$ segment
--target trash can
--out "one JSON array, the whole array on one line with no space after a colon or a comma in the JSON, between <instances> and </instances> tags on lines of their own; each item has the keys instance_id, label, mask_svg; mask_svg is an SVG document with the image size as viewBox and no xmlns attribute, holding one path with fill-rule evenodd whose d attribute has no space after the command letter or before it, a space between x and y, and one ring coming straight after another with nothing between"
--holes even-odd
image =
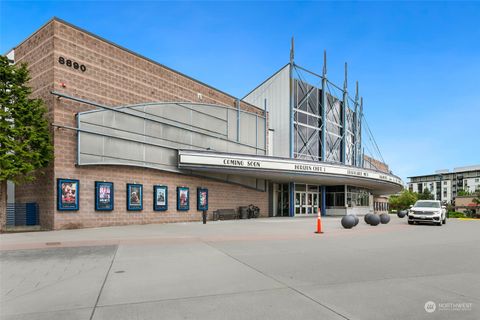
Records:
<instances>
[{"instance_id":1,"label":"trash can","mask_svg":"<svg viewBox=\"0 0 480 320\"><path fill-rule=\"evenodd\" d=\"M242 206L240 207L239 208L239 213L240 219L247 219L249 218L249 214L248 207L246 206Z\"/></svg>"}]
</instances>

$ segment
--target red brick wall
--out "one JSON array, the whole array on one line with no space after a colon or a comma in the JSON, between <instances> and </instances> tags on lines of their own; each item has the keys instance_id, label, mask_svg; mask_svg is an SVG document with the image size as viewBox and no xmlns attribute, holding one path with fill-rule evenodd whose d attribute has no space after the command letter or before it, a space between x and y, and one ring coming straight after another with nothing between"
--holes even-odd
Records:
<instances>
[{"instance_id":1,"label":"red brick wall","mask_svg":"<svg viewBox=\"0 0 480 320\"><path fill-rule=\"evenodd\" d=\"M48 228L60 229L68 226L87 227L132 224L199 220L202 214L196 211L196 187L201 186L209 189L209 211L221 208L234 208L252 203L260 207L263 215L267 215L267 193L217 181L150 169L122 166L76 166L76 131L64 129L54 129L55 156L54 167L47 171L47 175L34 184L17 188L17 201L36 201L40 203L42 225ZM55 19L18 47L15 51L16 60L29 62L32 75L31 84L38 96L46 99L50 110L49 114L55 124L76 127L75 113L92 109L91 106L53 97L49 93L52 89L72 95L112 106L157 101L185 101L211 103L235 107L235 98L127 51ZM80 179L80 210L76 212L56 212L56 191L55 182L57 178ZM115 210L111 212L95 212L94 207L94 181L114 181L115 191ZM144 187L144 211L136 212L126 210L126 183L141 183ZM153 212L153 184L163 184L169 186L169 210L165 212ZM190 212L176 211L176 186L190 186ZM59 64L57 59L61 56L87 66L85 72ZM242 102L241 109L262 114L262 110ZM198 94L202 94L202 100L198 100Z\"/></svg>"}]
</instances>

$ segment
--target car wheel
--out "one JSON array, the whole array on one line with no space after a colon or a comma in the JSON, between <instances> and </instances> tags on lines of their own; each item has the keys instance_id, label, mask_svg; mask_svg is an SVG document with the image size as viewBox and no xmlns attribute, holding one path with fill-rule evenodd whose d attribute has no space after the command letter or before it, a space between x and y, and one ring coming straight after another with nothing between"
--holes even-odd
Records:
<instances>
[{"instance_id":1,"label":"car wheel","mask_svg":"<svg viewBox=\"0 0 480 320\"><path fill-rule=\"evenodd\" d=\"M442 222L441 220L438 224L437 222L437 226L442 226Z\"/></svg>"},{"instance_id":2,"label":"car wheel","mask_svg":"<svg viewBox=\"0 0 480 320\"><path fill-rule=\"evenodd\" d=\"M442 222L444 224L446 224L446 219L447 221L446 217L445 217Z\"/></svg>"}]
</instances>

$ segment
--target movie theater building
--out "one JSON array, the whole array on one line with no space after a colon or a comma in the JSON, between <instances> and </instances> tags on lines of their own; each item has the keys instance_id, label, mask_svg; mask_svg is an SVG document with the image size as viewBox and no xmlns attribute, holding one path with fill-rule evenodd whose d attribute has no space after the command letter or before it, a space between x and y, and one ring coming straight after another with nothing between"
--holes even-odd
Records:
<instances>
[{"instance_id":1,"label":"movie theater building","mask_svg":"<svg viewBox=\"0 0 480 320\"><path fill-rule=\"evenodd\" d=\"M295 64L292 49L290 62L243 98L237 98L108 41L55 17L7 54L14 63L28 63L34 97L42 98L46 103L53 136L55 160L33 184L16 186L8 198L16 203L34 203L38 208L40 224L45 228L54 229L200 220L202 210L232 209L253 204L259 207L261 216L315 216L321 211L322 215L362 214L373 210L373 196L394 193L402 189L402 181L390 172L384 162L364 154L362 135L363 104L356 90L353 99L345 86L339 87L328 80L325 67L320 76Z\"/></svg>"}]
</instances>

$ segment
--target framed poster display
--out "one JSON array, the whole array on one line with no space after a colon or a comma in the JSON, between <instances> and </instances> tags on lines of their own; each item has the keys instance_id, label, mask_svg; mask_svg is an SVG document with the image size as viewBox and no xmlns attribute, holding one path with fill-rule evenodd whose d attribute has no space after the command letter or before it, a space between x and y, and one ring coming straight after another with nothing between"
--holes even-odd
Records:
<instances>
[{"instance_id":1,"label":"framed poster display","mask_svg":"<svg viewBox=\"0 0 480 320\"><path fill-rule=\"evenodd\" d=\"M208 189L206 188L197 188L197 210L201 211L205 211L208 210Z\"/></svg>"},{"instance_id":2,"label":"framed poster display","mask_svg":"<svg viewBox=\"0 0 480 320\"><path fill-rule=\"evenodd\" d=\"M154 199L153 197L154 201L153 207L154 211L166 211L168 208L168 188L167 186L159 185L154 185L153 189Z\"/></svg>"},{"instance_id":3,"label":"framed poster display","mask_svg":"<svg viewBox=\"0 0 480 320\"><path fill-rule=\"evenodd\" d=\"M143 185L141 184L127 184L127 210L132 211L138 211L143 210Z\"/></svg>"},{"instance_id":4,"label":"framed poster display","mask_svg":"<svg viewBox=\"0 0 480 320\"><path fill-rule=\"evenodd\" d=\"M79 180L73 179L66 179L59 178L57 181L57 209L60 211L74 211L79 210Z\"/></svg>"},{"instance_id":5,"label":"framed poster display","mask_svg":"<svg viewBox=\"0 0 480 320\"><path fill-rule=\"evenodd\" d=\"M189 209L189 188L187 187L177 187L177 210L182 211L188 211Z\"/></svg>"},{"instance_id":6,"label":"framed poster display","mask_svg":"<svg viewBox=\"0 0 480 320\"><path fill-rule=\"evenodd\" d=\"M95 181L95 210L100 211L112 211L114 208L114 186L112 182L105 182Z\"/></svg>"}]
</instances>

